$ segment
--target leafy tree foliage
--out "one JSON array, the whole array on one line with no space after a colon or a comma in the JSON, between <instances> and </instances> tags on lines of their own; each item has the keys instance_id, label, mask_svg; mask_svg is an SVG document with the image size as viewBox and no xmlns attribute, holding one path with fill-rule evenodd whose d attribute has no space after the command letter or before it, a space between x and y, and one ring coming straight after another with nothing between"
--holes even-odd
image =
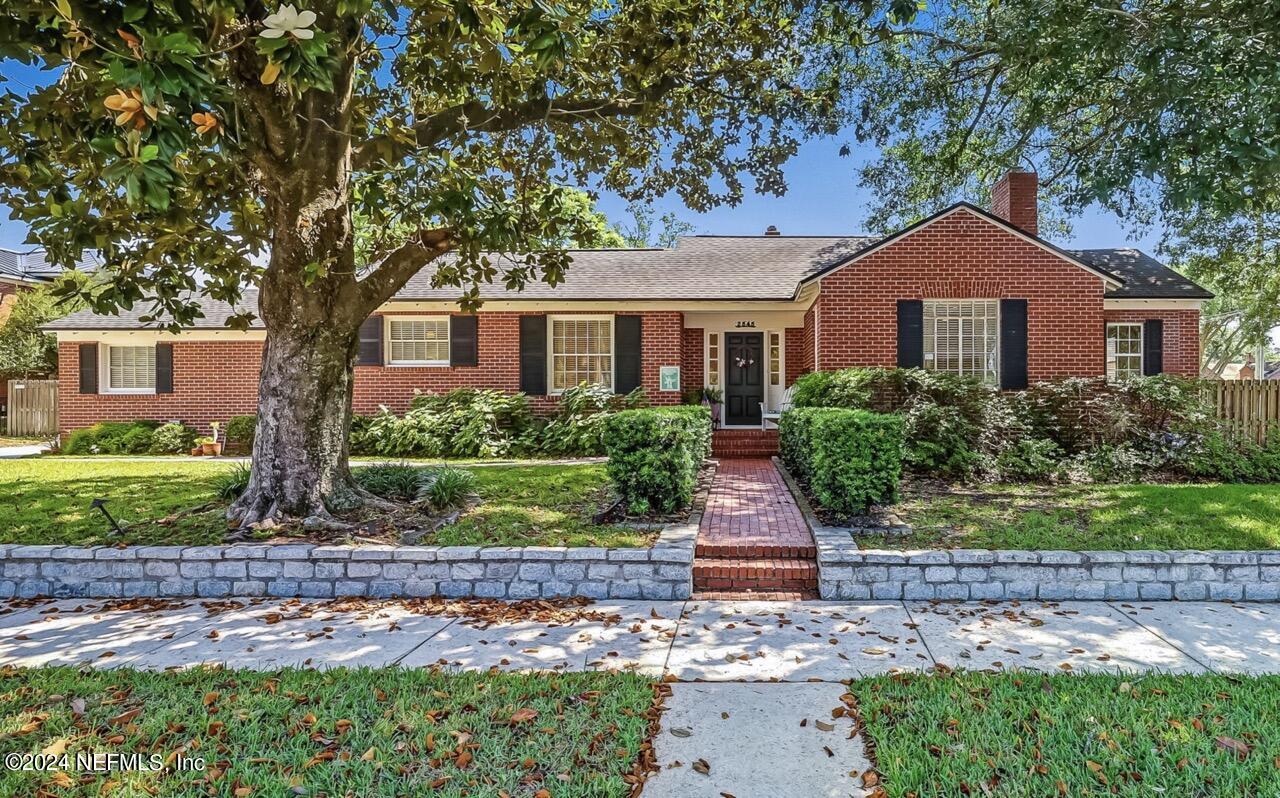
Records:
<instances>
[{"instance_id":1,"label":"leafy tree foliage","mask_svg":"<svg viewBox=\"0 0 1280 798\"><path fill-rule=\"evenodd\" d=\"M694 224L681 219L674 212L665 212L655 220L655 212L651 206L638 203L633 203L627 207L632 217L631 224L622 226L621 233L627 246L636 248L651 247L672 248L680 237L694 232Z\"/></svg>"},{"instance_id":2,"label":"leafy tree foliage","mask_svg":"<svg viewBox=\"0 0 1280 798\"><path fill-rule=\"evenodd\" d=\"M1280 45L1280 8L1272 4L1233 0L1143 0L1122 4L1075 0L1048 3L1037 0L957 0L898 30L890 45L870 52L864 63L870 92L850 105L857 136L883 146L884 157L870 165L863 175L878 191L877 217L888 225L908 221L959 194L977 197L1009 166L1034 166L1050 199L1071 212L1094 202L1122 215L1196 210L1220 218L1280 211L1279 116L1273 112L1280 97L1274 54Z\"/></svg>"},{"instance_id":3,"label":"leafy tree foliage","mask_svg":"<svg viewBox=\"0 0 1280 798\"><path fill-rule=\"evenodd\" d=\"M353 364L361 321L428 264L436 286L457 286L464 308L478 304L478 285L492 280L516 289L534 279L556 284L570 263L562 250L539 250L538 242L574 240L583 218L562 186L598 185L635 201L673 192L695 211L741 199L750 181L759 192L783 192L782 166L803 137L835 131L840 100L852 87L856 54L916 11L908 0L624 0L322 0L278 7L251 0L11 0L0 23L0 54L54 70L55 81L0 97L0 196L56 259L67 263L84 247L101 252L110 282L89 299L101 311L145 301L163 323L184 324L196 317L198 294L234 302L249 283L259 287L257 308L241 306L230 322L242 328L258 313L267 327L252 481L232 510L244 526L293 514L331 520L330 511L374 500L353 483L346 464ZM358 259L354 219L376 229Z\"/></svg>"},{"instance_id":4,"label":"leafy tree foliage","mask_svg":"<svg viewBox=\"0 0 1280 798\"><path fill-rule=\"evenodd\" d=\"M58 284L48 284L17 293L6 317L0 318L0 380L37 378L51 375L57 372L57 350L56 337L39 329L42 325L82 308L83 304L74 296L60 298ZM62 279L75 283L76 290L86 290L90 283L89 275L71 270Z\"/></svg>"}]
</instances>

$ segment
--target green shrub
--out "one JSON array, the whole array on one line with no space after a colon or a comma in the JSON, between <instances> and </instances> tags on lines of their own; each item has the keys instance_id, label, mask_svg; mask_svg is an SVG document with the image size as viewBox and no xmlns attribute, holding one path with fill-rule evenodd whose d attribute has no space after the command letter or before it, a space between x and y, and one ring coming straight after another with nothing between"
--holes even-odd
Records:
<instances>
[{"instance_id":1,"label":"green shrub","mask_svg":"<svg viewBox=\"0 0 1280 798\"><path fill-rule=\"evenodd\" d=\"M605 423L605 441L609 458L607 473L630 513L641 514L653 511L668 513L688 505L692 501L699 468L710 452L711 427L709 410L701 406L682 405L674 407L626 410L609 416Z\"/></svg>"},{"instance_id":2,"label":"green shrub","mask_svg":"<svg viewBox=\"0 0 1280 798\"><path fill-rule=\"evenodd\" d=\"M186 454L194 447L198 434L196 430L178 422L170 422L156 428L152 434L148 450L152 454Z\"/></svg>"},{"instance_id":3,"label":"green shrub","mask_svg":"<svg viewBox=\"0 0 1280 798\"><path fill-rule=\"evenodd\" d=\"M784 414L783 421L790 419L782 434L784 451L795 451L802 446L809 451L807 464L797 476L806 481L816 501L823 507L840 516L862 515L872 504L889 504L897 500L902 463L903 441L902 420L895 415L837 408L811 408Z\"/></svg>"},{"instance_id":4,"label":"green shrub","mask_svg":"<svg viewBox=\"0 0 1280 798\"><path fill-rule=\"evenodd\" d=\"M647 398L641 387L625 395L614 394L610 388L584 382L563 391L557 413L542 426L533 429L523 442L523 450L532 454L559 456L598 456L605 452L605 420L620 410L639 408L647 404Z\"/></svg>"},{"instance_id":5,"label":"green shrub","mask_svg":"<svg viewBox=\"0 0 1280 798\"><path fill-rule=\"evenodd\" d=\"M426 505L437 512L462 505L474 490L476 479L473 472L451 467L428 469L421 479L415 499L418 503Z\"/></svg>"},{"instance_id":6,"label":"green shrub","mask_svg":"<svg viewBox=\"0 0 1280 798\"><path fill-rule=\"evenodd\" d=\"M779 422L779 443L782 460L790 472L802 482L808 484L812 477L812 459L813 445L812 436L813 418L824 408L812 407L796 407L784 412Z\"/></svg>"},{"instance_id":7,"label":"green shrub","mask_svg":"<svg viewBox=\"0 0 1280 798\"><path fill-rule=\"evenodd\" d=\"M899 414L902 418L904 438L907 442L903 455L905 464L912 470L950 478L964 478L973 474L981 461L979 445L988 404L999 394L996 390L974 378L919 369L851 368L837 371L806 374L797 380L793 393L793 407L833 407Z\"/></svg>"},{"instance_id":8,"label":"green shrub","mask_svg":"<svg viewBox=\"0 0 1280 798\"><path fill-rule=\"evenodd\" d=\"M215 495L222 499L230 501L236 499L247 490L251 476L251 467L249 463L241 462L235 464L232 468L220 473L214 481L214 487Z\"/></svg>"},{"instance_id":9,"label":"green shrub","mask_svg":"<svg viewBox=\"0 0 1280 798\"><path fill-rule=\"evenodd\" d=\"M1198 478L1227 482L1264 483L1280 481L1280 429L1272 428L1265 444L1260 444L1250 438L1233 434L1218 427L1187 443L1178 454L1177 462L1188 475Z\"/></svg>"},{"instance_id":10,"label":"green shrub","mask_svg":"<svg viewBox=\"0 0 1280 798\"><path fill-rule=\"evenodd\" d=\"M159 422L146 420L129 422L101 422L92 426L74 431L68 435L61 448L62 453L74 455L109 454L143 454L148 452L152 445L155 430L161 426Z\"/></svg>"},{"instance_id":11,"label":"green shrub","mask_svg":"<svg viewBox=\"0 0 1280 798\"><path fill-rule=\"evenodd\" d=\"M247 452L252 451L256 435L257 415L238 415L230 418L227 422L225 428L225 435L226 443L233 445L240 451Z\"/></svg>"},{"instance_id":12,"label":"green shrub","mask_svg":"<svg viewBox=\"0 0 1280 798\"><path fill-rule=\"evenodd\" d=\"M1003 481L1040 481L1048 479L1057 472L1065 454L1055 441L1043 438L1025 438L1014 442L1000 451L995 457L991 470L994 477Z\"/></svg>"},{"instance_id":13,"label":"green shrub","mask_svg":"<svg viewBox=\"0 0 1280 798\"><path fill-rule=\"evenodd\" d=\"M409 502L417 499L423 473L426 469L405 463L380 463L368 466L352 469L352 476L356 483L369 492L384 499Z\"/></svg>"},{"instance_id":14,"label":"green shrub","mask_svg":"<svg viewBox=\"0 0 1280 798\"><path fill-rule=\"evenodd\" d=\"M498 457L508 455L516 441L533 421L527 399L522 393L510 394L501 391L464 388L441 394L421 394L415 397L409 410L401 418L385 408L373 417L356 417L353 421L350 441L353 452L393 457L414 456L439 457Z\"/></svg>"}]
</instances>

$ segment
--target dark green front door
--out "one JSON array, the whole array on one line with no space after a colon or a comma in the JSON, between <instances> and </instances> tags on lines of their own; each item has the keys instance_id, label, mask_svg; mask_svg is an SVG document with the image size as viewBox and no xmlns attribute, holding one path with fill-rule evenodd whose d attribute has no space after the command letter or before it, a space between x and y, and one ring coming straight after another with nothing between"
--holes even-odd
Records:
<instances>
[{"instance_id":1,"label":"dark green front door","mask_svg":"<svg viewBox=\"0 0 1280 798\"><path fill-rule=\"evenodd\" d=\"M725 408L726 414L725 421L727 425L759 425L761 421L761 403L764 397L764 367L763 334L758 332L746 333L725 333Z\"/></svg>"}]
</instances>

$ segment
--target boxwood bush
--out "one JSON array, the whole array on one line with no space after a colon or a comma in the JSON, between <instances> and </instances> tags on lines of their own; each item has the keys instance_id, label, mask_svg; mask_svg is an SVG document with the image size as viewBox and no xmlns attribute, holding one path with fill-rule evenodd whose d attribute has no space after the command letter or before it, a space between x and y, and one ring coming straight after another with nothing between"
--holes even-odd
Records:
<instances>
[{"instance_id":1,"label":"boxwood bush","mask_svg":"<svg viewBox=\"0 0 1280 798\"><path fill-rule=\"evenodd\" d=\"M781 448L787 465L799 479L807 484L815 500L823 507L839 516L863 515L874 504L890 504L897 501L902 464L903 440L903 421L895 415L836 408L799 408L784 413L780 425Z\"/></svg>"},{"instance_id":2,"label":"boxwood bush","mask_svg":"<svg viewBox=\"0 0 1280 798\"><path fill-rule=\"evenodd\" d=\"M626 410L611 415L605 422L605 441L608 457L607 473L630 513L640 514L656 511L666 513L678 510L691 502L696 488L698 469L710 453L711 429L709 409L701 406L682 406Z\"/></svg>"}]
</instances>

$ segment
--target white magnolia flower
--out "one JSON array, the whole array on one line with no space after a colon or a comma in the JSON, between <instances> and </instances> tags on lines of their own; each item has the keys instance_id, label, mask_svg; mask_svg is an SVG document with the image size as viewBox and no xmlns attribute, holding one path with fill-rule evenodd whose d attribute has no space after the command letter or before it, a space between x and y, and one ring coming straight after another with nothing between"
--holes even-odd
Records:
<instances>
[{"instance_id":1,"label":"white magnolia flower","mask_svg":"<svg viewBox=\"0 0 1280 798\"><path fill-rule=\"evenodd\" d=\"M277 12L266 17L264 21L265 28L260 35L265 38L278 38L287 34L299 39L310 39L314 37L314 32L308 28L316 21L316 14L310 10L298 11L294 5L290 4L281 6Z\"/></svg>"}]
</instances>

